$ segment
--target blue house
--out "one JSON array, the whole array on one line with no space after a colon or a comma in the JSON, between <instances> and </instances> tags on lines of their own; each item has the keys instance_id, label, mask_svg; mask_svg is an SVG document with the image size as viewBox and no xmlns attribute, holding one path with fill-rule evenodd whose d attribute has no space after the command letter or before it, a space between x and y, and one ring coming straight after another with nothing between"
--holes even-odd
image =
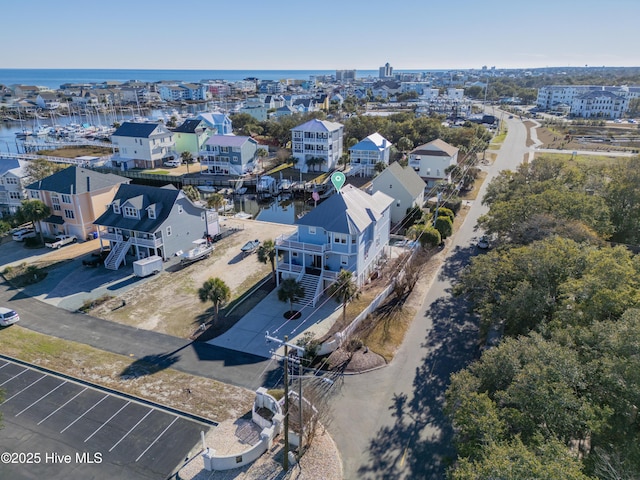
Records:
<instances>
[{"instance_id":1,"label":"blue house","mask_svg":"<svg viewBox=\"0 0 640 480\"><path fill-rule=\"evenodd\" d=\"M212 135L205 143L203 150L200 152L202 173L204 174L223 175L242 175L253 171L256 161L258 157L257 152L259 145L257 141L250 137L246 136L224 135Z\"/></svg>"},{"instance_id":2,"label":"blue house","mask_svg":"<svg viewBox=\"0 0 640 480\"><path fill-rule=\"evenodd\" d=\"M349 175L370 176L374 176L376 164L380 163L388 166L390 157L391 143L376 132L362 140L349 149L350 159L350 170Z\"/></svg>"},{"instance_id":3,"label":"blue house","mask_svg":"<svg viewBox=\"0 0 640 480\"><path fill-rule=\"evenodd\" d=\"M297 232L289 236L281 236L276 239L278 258L277 267L278 279L293 278L302 283L305 290L305 298L302 302L314 305L324 290L336 280L341 269L352 271L358 287L363 285L377 268L389 241L390 221L390 208L394 200L380 191L371 195L351 185L345 185L338 194L334 194L296 222L298 226Z\"/></svg>"},{"instance_id":4,"label":"blue house","mask_svg":"<svg viewBox=\"0 0 640 480\"><path fill-rule=\"evenodd\" d=\"M212 129L219 135L233 135L232 123L231 119L226 114L218 112L207 112L199 114L196 118L202 120Z\"/></svg>"}]
</instances>

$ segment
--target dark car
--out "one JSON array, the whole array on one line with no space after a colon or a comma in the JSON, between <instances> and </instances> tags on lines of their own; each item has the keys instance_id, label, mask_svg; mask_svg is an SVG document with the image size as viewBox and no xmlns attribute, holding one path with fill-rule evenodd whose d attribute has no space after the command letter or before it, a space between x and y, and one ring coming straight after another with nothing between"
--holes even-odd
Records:
<instances>
[{"instance_id":1,"label":"dark car","mask_svg":"<svg viewBox=\"0 0 640 480\"><path fill-rule=\"evenodd\" d=\"M90 258L86 259L82 261L82 265L85 266L94 268L104 264L105 259L106 259L110 252L109 250L104 250L102 251L93 253Z\"/></svg>"}]
</instances>

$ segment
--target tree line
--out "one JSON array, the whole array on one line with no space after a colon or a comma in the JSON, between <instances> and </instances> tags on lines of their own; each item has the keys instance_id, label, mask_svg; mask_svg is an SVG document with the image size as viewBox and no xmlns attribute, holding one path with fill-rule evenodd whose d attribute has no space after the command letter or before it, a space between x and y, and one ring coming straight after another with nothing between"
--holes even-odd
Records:
<instances>
[{"instance_id":1,"label":"tree line","mask_svg":"<svg viewBox=\"0 0 640 480\"><path fill-rule=\"evenodd\" d=\"M640 259L626 246L614 245L610 241L638 245L640 214L640 176L637 172L637 158L592 165L541 157L512 171L504 171L490 184L483 200L491 209L478 223L496 238L497 248L473 259L455 287L455 293L465 297L480 319L482 337L501 331L504 340L484 352L478 361L453 376L446 397L446 410L454 427L458 457L448 474L449 479L501 478L626 479L638 478L640 471L640 425L638 415L640 394Z\"/></svg>"}]
</instances>

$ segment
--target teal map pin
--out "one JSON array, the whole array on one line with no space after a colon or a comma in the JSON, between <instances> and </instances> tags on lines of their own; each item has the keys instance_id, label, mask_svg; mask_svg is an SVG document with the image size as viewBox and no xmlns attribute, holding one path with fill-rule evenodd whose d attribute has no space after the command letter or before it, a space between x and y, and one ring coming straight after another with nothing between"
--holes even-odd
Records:
<instances>
[{"instance_id":1,"label":"teal map pin","mask_svg":"<svg viewBox=\"0 0 640 480\"><path fill-rule=\"evenodd\" d=\"M345 182L345 177L344 173L340 172L334 172L331 176L331 180L337 192L339 192Z\"/></svg>"}]
</instances>

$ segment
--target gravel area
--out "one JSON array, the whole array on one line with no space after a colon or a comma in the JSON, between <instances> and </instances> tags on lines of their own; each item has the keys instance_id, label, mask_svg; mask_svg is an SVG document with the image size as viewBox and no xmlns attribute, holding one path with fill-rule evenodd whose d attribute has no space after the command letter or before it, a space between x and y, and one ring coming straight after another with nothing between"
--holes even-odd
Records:
<instances>
[{"instance_id":1,"label":"gravel area","mask_svg":"<svg viewBox=\"0 0 640 480\"><path fill-rule=\"evenodd\" d=\"M325 430L318 433L299 464L291 466L286 473L282 466L283 445L280 438L276 439L272 448L253 463L242 468L224 471L208 471L203 468L204 463L199 451L192 452L193 459L179 471L179 479L184 480L287 480L291 479L302 480L342 480L342 464L340 456L334 441ZM215 449L217 452L240 453L248 448L247 440L253 439L256 433L259 435L259 428L249 420L238 420L234 422L223 422L216 428L211 430L205 440L208 447Z\"/></svg>"}]
</instances>

